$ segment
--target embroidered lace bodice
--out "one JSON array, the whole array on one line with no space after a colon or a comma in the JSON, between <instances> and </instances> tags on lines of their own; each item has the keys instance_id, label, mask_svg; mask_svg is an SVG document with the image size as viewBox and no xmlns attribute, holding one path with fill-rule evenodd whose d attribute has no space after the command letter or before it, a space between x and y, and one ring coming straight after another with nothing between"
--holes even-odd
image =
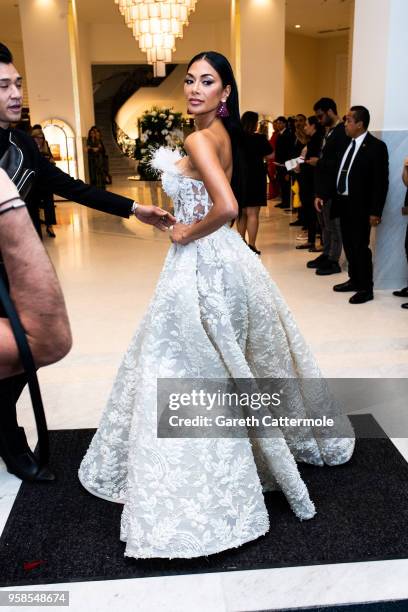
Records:
<instances>
[{"instance_id":1,"label":"embroidered lace bodice","mask_svg":"<svg viewBox=\"0 0 408 612\"><path fill-rule=\"evenodd\" d=\"M258 257L250 251L236 231L224 226L213 233L185 246L171 245L150 305L124 356L97 431L79 469L80 482L92 494L124 505L121 523L121 538L126 544L125 555L138 558L157 557L194 557L219 552L258 538L270 528L262 491L281 489L293 511L300 520L311 519L317 511L295 463L301 461L316 465L336 465L348 462L354 450L354 433L347 416L338 417L330 438L319 436L316 429L302 428L297 431L282 428L274 438L165 439L157 437L157 378L247 379L266 378L298 379L298 384L292 385L288 403L283 414L277 406L272 416L312 416L335 413L336 408L312 353L303 338L284 299ZM176 218L183 223L191 223L207 214L212 205L203 182L182 175L177 165L180 155L160 149L152 161L162 174L163 189L173 198ZM319 394L309 395L301 381L309 378L322 379Z\"/></svg>"},{"instance_id":2,"label":"embroidered lace bodice","mask_svg":"<svg viewBox=\"0 0 408 612\"><path fill-rule=\"evenodd\" d=\"M187 224L191 224L203 218L209 211L213 205L202 181L183 175L179 168L178 163L182 158L178 151L171 151L165 148L161 148L156 153L152 161L152 166L162 172L162 185L165 192L172 198L174 205L174 213L178 221Z\"/></svg>"}]
</instances>

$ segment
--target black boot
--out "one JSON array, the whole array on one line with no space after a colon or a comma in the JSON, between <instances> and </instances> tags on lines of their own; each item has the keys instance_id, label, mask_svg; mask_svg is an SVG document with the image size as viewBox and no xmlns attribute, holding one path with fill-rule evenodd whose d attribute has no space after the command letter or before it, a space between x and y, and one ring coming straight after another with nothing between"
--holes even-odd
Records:
<instances>
[{"instance_id":1,"label":"black boot","mask_svg":"<svg viewBox=\"0 0 408 612\"><path fill-rule=\"evenodd\" d=\"M35 482L47 482L55 480L55 475L48 466L41 466L37 458L28 445L24 429L21 426L16 429L10 429L8 430L0 429L0 454L6 465L8 472L15 475L24 481Z\"/></svg>"}]
</instances>

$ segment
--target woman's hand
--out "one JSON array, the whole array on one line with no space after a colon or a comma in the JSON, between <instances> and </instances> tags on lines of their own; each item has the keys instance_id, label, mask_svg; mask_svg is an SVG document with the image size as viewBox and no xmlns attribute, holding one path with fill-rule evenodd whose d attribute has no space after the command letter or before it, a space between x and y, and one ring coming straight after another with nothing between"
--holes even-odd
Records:
<instances>
[{"instance_id":1,"label":"woman's hand","mask_svg":"<svg viewBox=\"0 0 408 612\"><path fill-rule=\"evenodd\" d=\"M187 245L191 241L188 237L187 231L190 226L185 224L177 223L169 228L169 235L170 239L173 243L183 245Z\"/></svg>"}]
</instances>

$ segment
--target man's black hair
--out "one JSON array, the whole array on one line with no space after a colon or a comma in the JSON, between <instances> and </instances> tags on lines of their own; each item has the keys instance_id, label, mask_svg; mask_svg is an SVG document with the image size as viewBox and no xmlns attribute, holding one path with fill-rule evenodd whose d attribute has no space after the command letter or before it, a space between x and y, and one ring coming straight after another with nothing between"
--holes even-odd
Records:
<instances>
[{"instance_id":1,"label":"man's black hair","mask_svg":"<svg viewBox=\"0 0 408 612\"><path fill-rule=\"evenodd\" d=\"M0 63L8 64L12 64L13 62L13 57L10 51L4 44L0 42Z\"/></svg>"},{"instance_id":2,"label":"man's black hair","mask_svg":"<svg viewBox=\"0 0 408 612\"><path fill-rule=\"evenodd\" d=\"M349 109L354 113L354 118L356 122L362 122L365 129L367 130L369 126L370 122L370 114L367 108L363 106L355 105L357 106L353 106Z\"/></svg>"},{"instance_id":3,"label":"man's black hair","mask_svg":"<svg viewBox=\"0 0 408 612\"><path fill-rule=\"evenodd\" d=\"M335 101L333 99L324 97L322 98L316 102L313 108L316 113L319 110L324 111L322 112L326 113L330 110L332 110L336 116L337 114L337 105Z\"/></svg>"}]
</instances>

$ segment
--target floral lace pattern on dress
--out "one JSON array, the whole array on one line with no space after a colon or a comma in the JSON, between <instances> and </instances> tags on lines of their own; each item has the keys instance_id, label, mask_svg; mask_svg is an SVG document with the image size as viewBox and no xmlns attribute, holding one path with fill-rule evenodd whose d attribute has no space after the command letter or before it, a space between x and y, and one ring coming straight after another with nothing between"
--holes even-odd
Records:
<instances>
[{"instance_id":1,"label":"floral lace pattern on dress","mask_svg":"<svg viewBox=\"0 0 408 612\"><path fill-rule=\"evenodd\" d=\"M296 378L298 383L290 386L290 403L284 415L299 417L335 413L336 408L317 365L277 287L256 255L251 252L236 232L225 226L217 231L186 246L171 246L150 305L122 361L98 429L80 466L79 477L84 487L94 495L124 504L121 523L121 538L126 544L125 555L138 558L160 557L171 558L177 557L190 558L219 552L255 539L269 531L269 522L262 491L281 489L296 516L301 520L313 518L316 510L297 468L297 460L316 465L338 465L349 461L354 449L354 432L347 417L337 417L335 435L329 438L319 437L309 428L280 431L278 437L255 439L166 439L157 437L156 382L158 378ZM152 163L162 172L163 189L173 198L177 221L191 223L207 214L212 204L203 182L181 175L176 165L180 155L163 149L157 153ZM319 397L309 397L301 379L320 378Z\"/></svg>"}]
</instances>

